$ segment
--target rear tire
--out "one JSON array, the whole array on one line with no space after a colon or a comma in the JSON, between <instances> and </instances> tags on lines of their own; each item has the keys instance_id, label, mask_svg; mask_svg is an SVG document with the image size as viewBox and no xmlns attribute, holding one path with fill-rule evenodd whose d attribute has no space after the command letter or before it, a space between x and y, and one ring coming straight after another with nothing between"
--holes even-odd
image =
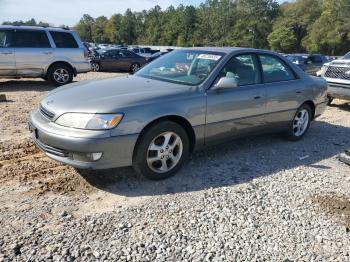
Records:
<instances>
[{"instance_id":1,"label":"rear tire","mask_svg":"<svg viewBox=\"0 0 350 262\"><path fill-rule=\"evenodd\" d=\"M161 180L169 177L175 174L182 166L188 157L189 153L189 139L185 130L179 124L169 121L163 121L152 126L140 137L134 153L133 164L134 169L148 179L153 180Z\"/></svg>"},{"instance_id":2,"label":"rear tire","mask_svg":"<svg viewBox=\"0 0 350 262\"><path fill-rule=\"evenodd\" d=\"M59 86L67 84L71 82L72 82L74 73L71 67L63 63L57 63L50 67L48 71L48 80L54 84L55 86Z\"/></svg>"},{"instance_id":3,"label":"rear tire","mask_svg":"<svg viewBox=\"0 0 350 262\"><path fill-rule=\"evenodd\" d=\"M91 64L92 70L95 72L100 72L101 71L101 67L99 63L94 62L92 63Z\"/></svg>"},{"instance_id":4,"label":"rear tire","mask_svg":"<svg viewBox=\"0 0 350 262\"><path fill-rule=\"evenodd\" d=\"M309 105L305 104L303 104L297 111L292 121L288 130L285 135L287 139L293 141L297 141L301 139L307 132L310 126L311 121L313 115L312 110Z\"/></svg>"}]
</instances>

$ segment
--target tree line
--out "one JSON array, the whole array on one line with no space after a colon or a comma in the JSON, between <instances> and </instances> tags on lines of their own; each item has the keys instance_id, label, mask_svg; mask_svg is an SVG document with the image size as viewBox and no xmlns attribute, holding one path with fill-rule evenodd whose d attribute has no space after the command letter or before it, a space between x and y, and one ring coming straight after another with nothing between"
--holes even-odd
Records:
<instances>
[{"instance_id":1,"label":"tree line","mask_svg":"<svg viewBox=\"0 0 350 262\"><path fill-rule=\"evenodd\" d=\"M174 46L234 46L270 49L280 52L289 53L301 52L320 53L331 55L341 55L350 50L350 0L298 0L281 4L274 0L207 0L197 7L190 5L180 5L176 8L171 6L164 10L157 6L153 8L139 12L133 12L130 8L123 14L115 14L108 18L104 16L94 18L88 14L84 15L74 27L83 41L99 43L159 45ZM34 18L26 22L18 21L6 24L35 22Z\"/></svg>"}]
</instances>

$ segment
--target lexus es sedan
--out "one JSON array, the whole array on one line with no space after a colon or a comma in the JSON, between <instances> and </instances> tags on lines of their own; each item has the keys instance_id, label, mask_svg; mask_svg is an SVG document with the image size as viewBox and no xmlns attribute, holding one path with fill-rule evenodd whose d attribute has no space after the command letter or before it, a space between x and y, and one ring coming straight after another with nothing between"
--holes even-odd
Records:
<instances>
[{"instance_id":1,"label":"lexus es sedan","mask_svg":"<svg viewBox=\"0 0 350 262\"><path fill-rule=\"evenodd\" d=\"M190 48L174 51L150 63L133 75L89 82L74 83L54 90L42 100L39 107L31 113L29 123L33 139L37 146L51 158L79 169L105 169L132 165L134 169L148 178L156 180L171 176L179 170L188 156L194 149L232 139L236 137L267 132L283 132L288 139L296 141L302 138L307 132L311 122L325 110L327 103L327 85L325 80L308 76L297 66L278 54L268 51L238 48Z\"/></svg>"},{"instance_id":2,"label":"lexus es sedan","mask_svg":"<svg viewBox=\"0 0 350 262\"><path fill-rule=\"evenodd\" d=\"M147 63L148 59L133 52L128 50L118 49L107 49L100 51L99 55L95 56L91 59L91 66L94 71L124 71L134 73Z\"/></svg>"}]
</instances>

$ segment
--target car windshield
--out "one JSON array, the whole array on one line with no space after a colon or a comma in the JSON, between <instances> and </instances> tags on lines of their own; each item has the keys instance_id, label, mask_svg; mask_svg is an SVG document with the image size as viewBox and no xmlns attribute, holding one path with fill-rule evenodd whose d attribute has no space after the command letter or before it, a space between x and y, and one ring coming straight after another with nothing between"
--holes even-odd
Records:
<instances>
[{"instance_id":1,"label":"car windshield","mask_svg":"<svg viewBox=\"0 0 350 262\"><path fill-rule=\"evenodd\" d=\"M346 54L343 58L343 59L350 60L350 52Z\"/></svg>"},{"instance_id":2,"label":"car windshield","mask_svg":"<svg viewBox=\"0 0 350 262\"><path fill-rule=\"evenodd\" d=\"M188 85L198 85L204 81L216 66L225 53L191 50L179 50L166 55L162 56L146 66L136 73L136 75L143 77L164 81Z\"/></svg>"},{"instance_id":3,"label":"car windshield","mask_svg":"<svg viewBox=\"0 0 350 262\"><path fill-rule=\"evenodd\" d=\"M300 64L304 63L307 58L304 56L291 55L287 56L287 58L288 59L292 62L295 63Z\"/></svg>"}]
</instances>

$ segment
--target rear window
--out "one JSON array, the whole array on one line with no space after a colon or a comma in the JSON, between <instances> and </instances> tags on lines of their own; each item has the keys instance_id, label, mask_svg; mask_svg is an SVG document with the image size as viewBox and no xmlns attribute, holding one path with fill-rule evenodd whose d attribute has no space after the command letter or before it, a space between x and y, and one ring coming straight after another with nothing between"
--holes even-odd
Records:
<instances>
[{"instance_id":1,"label":"rear window","mask_svg":"<svg viewBox=\"0 0 350 262\"><path fill-rule=\"evenodd\" d=\"M50 33L54 41L57 48L78 48L78 45L75 39L71 33L61 32L50 31Z\"/></svg>"},{"instance_id":2,"label":"rear window","mask_svg":"<svg viewBox=\"0 0 350 262\"><path fill-rule=\"evenodd\" d=\"M17 48L49 48L51 47L47 36L45 31L29 30L15 30L13 36L13 46Z\"/></svg>"}]
</instances>

